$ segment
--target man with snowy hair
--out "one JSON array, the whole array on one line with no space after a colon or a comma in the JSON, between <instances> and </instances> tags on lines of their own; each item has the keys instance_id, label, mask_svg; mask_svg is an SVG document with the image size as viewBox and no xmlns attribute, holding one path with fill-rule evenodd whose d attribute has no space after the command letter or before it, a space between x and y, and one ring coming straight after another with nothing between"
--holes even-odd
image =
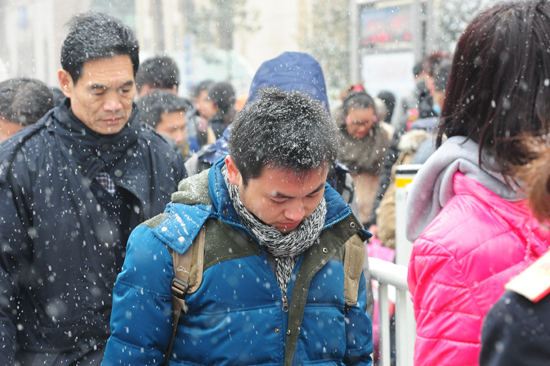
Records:
<instances>
[{"instance_id":1,"label":"man with snowy hair","mask_svg":"<svg viewBox=\"0 0 550 366\"><path fill-rule=\"evenodd\" d=\"M365 248L363 241L370 237L340 195L325 182L328 170L337 155L336 127L325 108L305 94L266 88L261 91L259 97L236 115L229 141L230 155L217 161L212 168L182 181L164 213L136 228L130 237L125 262L114 289L114 303L111 321L112 335L108 342L103 365L191 364L196 365L264 365L325 364L371 365L372 341L372 323L366 311L366 284L361 272ZM193 262L188 266L183 259L189 252Z\"/></svg>"},{"instance_id":2,"label":"man with snowy hair","mask_svg":"<svg viewBox=\"0 0 550 366\"><path fill-rule=\"evenodd\" d=\"M178 182L186 177L183 163L162 137L141 123L133 102L136 91L135 76L139 66L139 47L133 32L119 20L103 13L86 13L73 17L69 24L69 32L62 46L61 57L62 68L58 73L60 87L65 97L60 106L49 111L41 120L2 143L0 150L0 365L43 366L94 366L100 364L110 332L109 323L111 312L113 286L124 259L126 244L131 231L140 223L162 212Z\"/></svg>"}]
</instances>

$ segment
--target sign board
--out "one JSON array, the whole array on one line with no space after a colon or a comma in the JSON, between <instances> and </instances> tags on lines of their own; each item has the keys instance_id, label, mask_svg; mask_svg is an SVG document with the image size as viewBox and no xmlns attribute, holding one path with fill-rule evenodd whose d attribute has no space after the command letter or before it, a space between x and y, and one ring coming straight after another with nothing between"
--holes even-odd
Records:
<instances>
[{"instance_id":1,"label":"sign board","mask_svg":"<svg viewBox=\"0 0 550 366\"><path fill-rule=\"evenodd\" d=\"M404 52L399 52L368 54L364 54L361 61L361 78L364 82L365 87L368 93L375 95L382 90L387 90L392 92L398 97L411 91L414 86L414 80L412 70L414 66L414 55L412 51L406 51Z\"/></svg>"},{"instance_id":2,"label":"sign board","mask_svg":"<svg viewBox=\"0 0 550 366\"><path fill-rule=\"evenodd\" d=\"M360 43L362 47L366 47L372 49L382 49L386 50L397 49L413 49L413 33L412 26L413 22L412 15L412 4L410 0L408 1L394 1L376 2L363 5L360 9Z\"/></svg>"}]
</instances>

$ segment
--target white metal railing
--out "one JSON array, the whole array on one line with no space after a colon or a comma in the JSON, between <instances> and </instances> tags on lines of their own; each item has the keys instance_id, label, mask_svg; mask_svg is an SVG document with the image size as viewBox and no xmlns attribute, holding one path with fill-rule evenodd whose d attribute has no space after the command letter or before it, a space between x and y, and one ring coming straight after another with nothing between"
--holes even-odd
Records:
<instances>
[{"instance_id":1,"label":"white metal railing","mask_svg":"<svg viewBox=\"0 0 550 366\"><path fill-rule=\"evenodd\" d=\"M396 366L413 366L413 356L416 333L416 326L412 304L408 290L407 281L407 267L402 265L398 265L376 258L369 258L369 267L371 278L379 282L378 294L379 314L380 318L379 329L380 338L379 351L381 361L380 366L390 366L391 362L390 327L388 286L394 286L396 291L395 312L396 352Z\"/></svg>"}]
</instances>

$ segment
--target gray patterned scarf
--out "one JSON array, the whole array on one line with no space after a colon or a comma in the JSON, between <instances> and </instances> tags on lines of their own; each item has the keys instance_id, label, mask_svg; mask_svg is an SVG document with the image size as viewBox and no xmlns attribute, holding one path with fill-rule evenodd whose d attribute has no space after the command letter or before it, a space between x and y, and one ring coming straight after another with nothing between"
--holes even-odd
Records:
<instances>
[{"instance_id":1,"label":"gray patterned scarf","mask_svg":"<svg viewBox=\"0 0 550 366\"><path fill-rule=\"evenodd\" d=\"M274 227L267 225L254 216L243 204L240 198L238 186L232 185L229 181L226 167L222 167L222 172L225 182L228 188L229 194L236 212L244 224L267 250L275 257L277 262L276 269L276 276L278 284L283 294L286 295L287 290L293 269L300 255L313 245L320 234L325 222L326 214L326 202L323 196L320 203L310 216L303 220L296 229L287 234L282 233Z\"/></svg>"}]
</instances>

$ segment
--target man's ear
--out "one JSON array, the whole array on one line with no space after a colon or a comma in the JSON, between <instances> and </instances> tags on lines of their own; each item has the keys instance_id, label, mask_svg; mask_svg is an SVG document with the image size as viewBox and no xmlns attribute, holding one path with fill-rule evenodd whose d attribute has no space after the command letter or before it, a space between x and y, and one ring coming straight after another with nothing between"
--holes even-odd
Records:
<instances>
[{"instance_id":1,"label":"man's ear","mask_svg":"<svg viewBox=\"0 0 550 366\"><path fill-rule=\"evenodd\" d=\"M73 91L74 83L73 85L73 80L70 74L65 70L62 69L58 71L58 76L60 87L63 93L67 98L71 98Z\"/></svg>"},{"instance_id":2,"label":"man's ear","mask_svg":"<svg viewBox=\"0 0 550 366\"><path fill-rule=\"evenodd\" d=\"M225 158L226 165L228 172L228 176L230 183L234 185L241 186L242 184L242 177L240 172L237 167L235 162L232 157L229 155Z\"/></svg>"}]
</instances>

